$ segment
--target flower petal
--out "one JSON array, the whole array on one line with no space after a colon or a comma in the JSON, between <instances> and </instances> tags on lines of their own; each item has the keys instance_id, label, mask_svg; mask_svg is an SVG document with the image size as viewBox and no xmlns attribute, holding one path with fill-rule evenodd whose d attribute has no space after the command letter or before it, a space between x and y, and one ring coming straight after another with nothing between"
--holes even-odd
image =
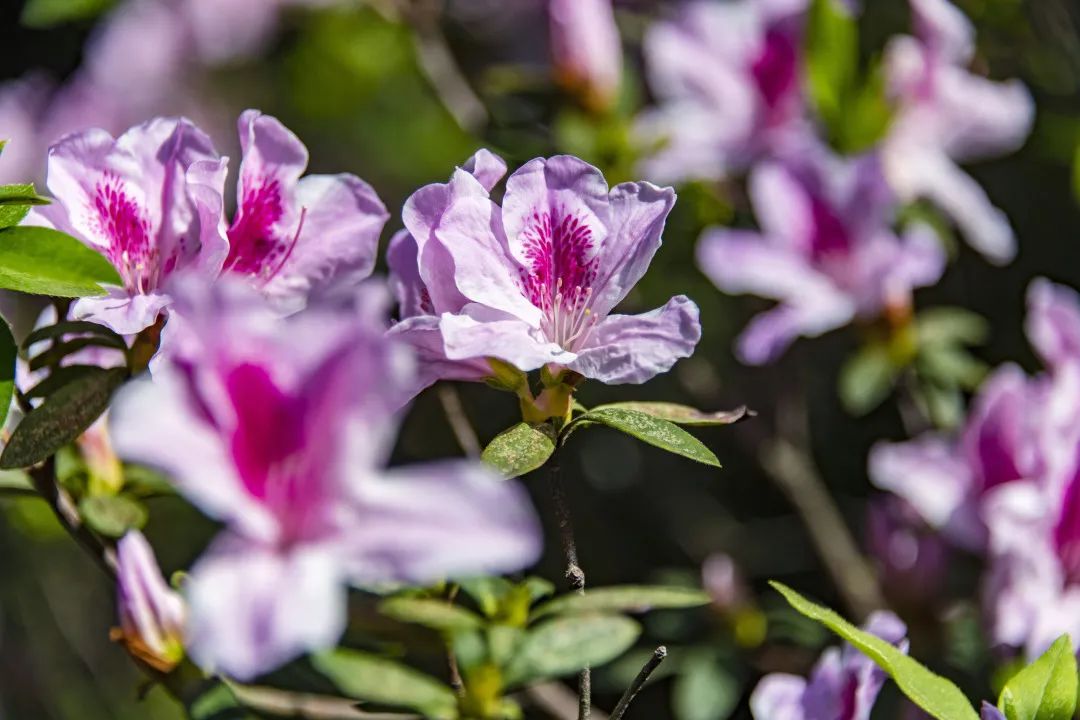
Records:
<instances>
[{"instance_id":1,"label":"flower petal","mask_svg":"<svg viewBox=\"0 0 1080 720\"><path fill-rule=\"evenodd\" d=\"M760 365L775 361L798 336L815 337L844 325L853 319L855 312L854 304L844 296L833 294L798 304L782 304L771 310L755 316L737 339L737 353L740 361L749 365Z\"/></svg>"},{"instance_id":2,"label":"flower petal","mask_svg":"<svg viewBox=\"0 0 1080 720\"><path fill-rule=\"evenodd\" d=\"M1080 361L1080 295L1073 289L1067 286L1053 283L1044 278L1036 278L1029 286L1027 294L1027 312L1025 328L1029 340L1045 363L1053 369L1065 364Z\"/></svg>"},{"instance_id":3,"label":"flower petal","mask_svg":"<svg viewBox=\"0 0 1080 720\"><path fill-rule=\"evenodd\" d=\"M303 545L284 551L251 542L239 536L226 534L218 538L191 571L187 586L190 608L188 628L188 649L193 660L203 668L245 681L276 668L308 651L333 647L346 627L346 593L337 556L327 547Z\"/></svg>"},{"instance_id":4,"label":"flower petal","mask_svg":"<svg viewBox=\"0 0 1080 720\"><path fill-rule=\"evenodd\" d=\"M801 700L808 684L803 677L782 673L772 673L765 676L754 689L749 701L752 715L755 720L804 720L806 716Z\"/></svg>"},{"instance_id":5,"label":"flower petal","mask_svg":"<svg viewBox=\"0 0 1080 720\"><path fill-rule=\"evenodd\" d=\"M71 317L75 320L89 320L100 323L123 335L134 334L154 324L160 315L171 303L171 299L168 295L157 292L146 294L130 294L121 288L111 287L105 296L82 297L76 300L71 309Z\"/></svg>"},{"instance_id":6,"label":"flower petal","mask_svg":"<svg viewBox=\"0 0 1080 720\"><path fill-rule=\"evenodd\" d=\"M524 371L536 369L548 363L568 364L576 358L575 354L541 338L538 331L519 319L490 312L476 306L467 306L463 314L443 314L438 325L443 337L446 357L455 360L472 360L490 357L497 357Z\"/></svg>"},{"instance_id":7,"label":"flower petal","mask_svg":"<svg viewBox=\"0 0 1080 720\"><path fill-rule=\"evenodd\" d=\"M595 328L577 358L568 364L569 368L587 377L609 384L633 383L640 384L670 369L679 358L690 357L701 335L698 307L685 296L675 296L662 308L638 315L611 315L600 322Z\"/></svg>"},{"instance_id":8,"label":"flower petal","mask_svg":"<svg viewBox=\"0 0 1080 720\"><path fill-rule=\"evenodd\" d=\"M394 325L388 332L388 336L402 341L410 346L416 353L417 369L414 390L407 394L410 398L439 380L461 380L470 381L481 380L491 374L491 368L484 357L461 360L450 360L446 354L446 346L440 326L439 316L420 315L407 318Z\"/></svg>"},{"instance_id":9,"label":"flower petal","mask_svg":"<svg viewBox=\"0 0 1080 720\"><path fill-rule=\"evenodd\" d=\"M510 572L525 568L537 560L543 547L540 527L525 490L515 481L502 481L490 470L474 460L417 465L389 471L384 477L371 477L357 487L357 499L365 521L356 523L348 542L353 578L359 582L392 580L421 583L454 576Z\"/></svg>"}]
</instances>

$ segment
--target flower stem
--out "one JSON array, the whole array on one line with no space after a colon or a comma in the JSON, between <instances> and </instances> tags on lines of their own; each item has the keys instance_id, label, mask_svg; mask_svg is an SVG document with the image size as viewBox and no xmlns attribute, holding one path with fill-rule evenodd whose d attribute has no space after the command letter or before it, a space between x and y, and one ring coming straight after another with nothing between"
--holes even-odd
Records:
<instances>
[{"instance_id":1,"label":"flower stem","mask_svg":"<svg viewBox=\"0 0 1080 720\"><path fill-rule=\"evenodd\" d=\"M567 564L565 574L571 590L582 596L585 594L585 574L580 565L570 511L561 477L561 468L558 456L558 449L549 462L548 471L550 484L563 548ZM587 665L579 674L579 720L588 720L591 712L591 670Z\"/></svg>"},{"instance_id":2,"label":"flower stem","mask_svg":"<svg viewBox=\"0 0 1080 720\"><path fill-rule=\"evenodd\" d=\"M611 720L621 720L629 706L650 676L667 656L667 650L665 646L659 646L634 679L622 696L611 715Z\"/></svg>"}]
</instances>

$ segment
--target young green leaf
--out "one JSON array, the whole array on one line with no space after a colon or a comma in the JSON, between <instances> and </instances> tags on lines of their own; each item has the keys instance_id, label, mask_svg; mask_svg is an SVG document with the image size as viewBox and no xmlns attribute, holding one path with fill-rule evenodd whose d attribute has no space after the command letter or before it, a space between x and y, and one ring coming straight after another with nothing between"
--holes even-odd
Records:
<instances>
[{"instance_id":1,"label":"young green leaf","mask_svg":"<svg viewBox=\"0 0 1080 720\"><path fill-rule=\"evenodd\" d=\"M359 651L346 649L337 649L312 655L311 661L314 667L331 681L343 693L349 697L382 705L411 708L438 720L453 720L458 717L456 697L452 689L432 677L397 662Z\"/></svg>"},{"instance_id":2,"label":"young green leaf","mask_svg":"<svg viewBox=\"0 0 1080 720\"><path fill-rule=\"evenodd\" d=\"M104 369L98 368L96 372L89 373L82 379L65 385L48 397L45 403L31 411L18 425L0 456L0 469L28 467L44 460L58 449L74 440L99 417L107 407L113 392L124 382L127 372L122 368Z\"/></svg>"},{"instance_id":3,"label":"young green leaf","mask_svg":"<svg viewBox=\"0 0 1080 720\"><path fill-rule=\"evenodd\" d=\"M0 185L0 229L11 227L19 224L25 217L32 206L48 204L48 199L42 197L37 194L32 184Z\"/></svg>"},{"instance_id":4,"label":"young green leaf","mask_svg":"<svg viewBox=\"0 0 1080 720\"><path fill-rule=\"evenodd\" d=\"M15 388L15 371L18 351L17 346L7 322L0 318L0 428L4 425L11 406Z\"/></svg>"},{"instance_id":5,"label":"young green leaf","mask_svg":"<svg viewBox=\"0 0 1080 720\"><path fill-rule=\"evenodd\" d=\"M855 17L839 0L813 0L808 13L805 44L805 70L810 96L817 110L828 126L832 127L841 122L845 104L857 76L858 48L858 29Z\"/></svg>"},{"instance_id":6,"label":"young green leaf","mask_svg":"<svg viewBox=\"0 0 1080 720\"><path fill-rule=\"evenodd\" d=\"M886 641L876 636L861 630L845 620L832 610L812 603L787 586L774 581L770 583L780 593L795 610L827 627L866 655L895 681L902 692L919 707L938 720L978 720L978 715L960 689L947 679L937 675Z\"/></svg>"},{"instance_id":7,"label":"young green leaf","mask_svg":"<svg viewBox=\"0 0 1080 720\"><path fill-rule=\"evenodd\" d=\"M977 345L984 343L990 335L989 323L984 317L964 308L956 307L935 307L919 313L915 320L919 345L939 343Z\"/></svg>"},{"instance_id":8,"label":"young green leaf","mask_svg":"<svg viewBox=\"0 0 1080 720\"><path fill-rule=\"evenodd\" d=\"M557 618L543 623L530 630L506 669L506 683L512 686L535 680L572 674L587 666L594 667L611 661L631 647L640 634L640 626L632 619L619 615L581 615Z\"/></svg>"},{"instance_id":9,"label":"young green leaf","mask_svg":"<svg viewBox=\"0 0 1080 720\"><path fill-rule=\"evenodd\" d=\"M599 423L614 428L664 450L710 466L722 467L714 454L696 438L673 423L645 413L623 407L610 407L596 408L580 416L570 428L575 427L582 423Z\"/></svg>"},{"instance_id":10,"label":"young green leaf","mask_svg":"<svg viewBox=\"0 0 1080 720\"><path fill-rule=\"evenodd\" d=\"M744 405L729 411L704 412L691 407L674 403L649 401L630 401L608 404L600 406L593 409L598 410L609 408L621 408L639 412L679 425L692 426L708 426L732 424L755 414Z\"/></svg>"},{"instance_id":11,"label":"young green leaf","mask_svg":"<svg viewBox=\"0 0 1080 720\"><path fill-rule=\"evenodd\" d=\"M555 441L548 425L535 426L522 422L504 431L494 438L483 451L481 456L482 460L499 471L507 478L520 477L542 466L555 451Z\"/></svg>"},{"instance_id":12,"label":"young green leaf","mask_svg":"<svg viewBox=\"0 0 1080 720\"><path fill-rule=\"evenodd\" d=\"M1008 720L1069 720L1073 718L1076 707L1078 683L1077 664L1069 636L1065 634L1058 638L1039 659L1021 670L1008 681L1000 694L998 706Z\"/></svg>"},{"instance_id":13,"label":"young green leaf","mask_svg":"<svg viewBox=\"0 0 1080 720\"><path fill-rule=\"evenodd\" d=\"M675 681L673 695L673 707L677 720L724 720L729 717L738 703L741 691L738 681L722 666L714 655L709 653L699 653L688 658Z\"/></svg>"},{"instance_id":14,"label":"young green leaf","mask_svg":"<svg viewBox=\"0 0 1080 720\"><path fill-rule=\"evenodd\" d=\"M79 504L79 513L89 527L104 536L114 538L120 538L129 530L142 528L146 523L148 515L146 507L135 499L121 495L99 495L84 498Z\"/></svg>"},{"instance_id":15,"label":"young green leaf","mask_svg":"<svg viewBox=\"0 0 1080 720\"><path fill-rule=\"evenodd\" d=\"M862 347L844 363L839 376L839 396L846 410L853 415L860 416L874 409L887 397L893 386L900 370L894 362L886 345L874 343Z\"/></svg>"},{"instance_id":16,"label":"young green leaf","mask_svg":"<svg viewBox=\"0 0 1080 720\"><path fill-rule=\"evenodd\" d=\"M451 632L480 628L484 621L474 613L466 609L438 599L400 597L387 600L381 603L378 608L381 613L398 621L422 625L443 632Z\"/></svg>"},{"instance_id":17,"label":"young green leaf","mask_svg":"<svg viewBox=\"0 0 1080 720\"><path fill-rule=\"evenodd\" d=\"M668 586L640 586L629 585L591 589L584 595L571 594L562 596L538 606L533 613L533 620L549 615L561 615L588 612L641 612L652 609L690 608L707 604L711 600L707 594L697 589Z\"/></svg>"},{"instance_id":18,"label":"young green leaf","mask_svg":"<svg viewBox=\"0 0 1080 720\"><path fill-rule=\"evenodd\" d=\"M113 265L101 255L74 238L61 232L44 227L18 226L0 231L0 288L34 294L64 297L76 297L105 294L101 284L121 285L122 281Z\"/></svg>"}]
</instances>

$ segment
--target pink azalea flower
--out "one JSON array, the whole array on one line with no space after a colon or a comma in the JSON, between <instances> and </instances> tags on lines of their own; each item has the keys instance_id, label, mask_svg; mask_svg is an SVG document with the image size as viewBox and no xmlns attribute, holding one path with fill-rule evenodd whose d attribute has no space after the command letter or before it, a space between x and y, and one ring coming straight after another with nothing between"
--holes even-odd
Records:
<instances>
[{"instance_id":1,"label":"pink azalea flower","mask_svg":"<svg viewBox=\"0 0 1080 720\"><path fill-rule=\"evenodd\" d=\"M622 48L611 0L550 0L548 9L550 24L551 50L557 79L570 90L579 93L587 106L601 111L610 107L617 99L622 73Z\"/></svg>"},{"instance_id":2,"label":"pink azalea flower","mask_svg":"<svg viewBox=\"0 0 1080 720\"><path fill-rule=\"evenodd\" d=\"M374 266L379 236L389 215L372 187L352 174L302 176L308 161L308 152L299 139L275 118L247 109L238 121L243 156L237 192L237 210L227 231L230 249L224 263L225 271L248 277L281 309L294 312L305 304L309 293L330 284L356 282L369 276Z\"/></svg>"},{"instance_id":3,"label":"pink azalea flower","mask_svg":"<svg viewBox=\"0 0 1080 720\"><path fill-rule=\"evenodd\" d=\"M885 673L868 658L853 647L846 645L842 648L830 648L823 653L808 679L793 675L778 673L769 674L760 681L750 697L750 709L755 720L822 720L826 718L842 720L868 720L878 694L885 681ZM865 630L907 651L906 626L892 613L880 611L872 614L864 627Z\"/></svg>"},{"instance_id":4,"label":"pink azalea flower","mask_svg":"<svg viewBox=\"0 0 1080 720\"><path fill-rule=\"evenodd\" d=\"M394 436L393 412L409 384L409 353L386 338L368 302L355 309L319 305L284 319L249 287L227 278L208 288L196 280L177 289L177 338L149 381L133 383L120 393L112 410L113 440L119 456L168 471L181 493L226 527L193 568L186 588L191 610L187 633L190 656L202 665L245 680L310 650L334 645L346 625L346 588L349 583L428 582L450 575L518 570L534 561L541 549L539 527L522 487L500 481L482 464L462 460L383 470Z\"/></svg>"},{"instance_id":5,"label":"pink azalea flower","mask_svg":"<svg viewBox=\"0 0 1080 720\"><path fill-rule=\"evenodd\" d=\"M162 286L176 271L187 270L211 278L217 274L229 248L217 225L214 206L220 203L226 160L217 155L209 138L187 120L159 118L132 128L116 139L103 130L92 130L65 137L49 151L47 186L56 201L33 212L30 221L54 227L73 235L109 258L123 279L123 286L111 288L106 296L77 299L72 308L72 317L97 321L122 334L133 334L153 324L171 301Z\"/></svg>"},{"instance_id":6,"label":"pink azalea flower","mask_svg":"<svg viewBox=\"0 0 1080 720\"><path fill-rule=\"evenodd\" d=\"M172 669L184 656L182 632L186 613L182 597L165 582L149 543L138 530L128 532L117 544L118 612L120 627L113 634L114 638L121 641L135 657L162 672Z\"/></svg>"},{"instance_id":7,"label":"pink azalea flower","mask_svg":"<svg viewBox=\"0 0 1080 720\"><path fill-rule=\"evenodd\" d=\"M1016 79L998 84L967 70L974 54L974 28L965 16L947 0L910 0L916 35L893 38L886 50L885 60L891 92L900 109L882 148L890 183L905 202L925 196L953 218L973 247L995 262L1006 263L1015 255L1015 238L1007 218L991 202L979 184L955 164L1010 152L1022 145L1031 129L1035 106L1026 88Z\"/></svg>"},{"instance_id":8,"label":"pink azalea flower","mask_svg":"<svg viewBox=\"0 0 1080 720\"><path fill-rule=\"evenodd\" d=\"M424 187L405 204L405 221L416 248L416 271L405 272L413 247L399 237L391 253L399 287L410 300L406 312L421 312L392 329L450 361L478 361L494 356L526 372L550 363L608 383L640 383L670 368L678 358L690 356L700 336L697 307L684 296L675 296L662 308L637 316L610 314L643 274L659 246L665 219L676 198L673 190L646 183L625 183L609 190L600 171L575 157L565 156L532 160L509 177L501 208L487 196L505 166L485 152L474 157L470 170L458 170L449 184ZM427 334L416 340L421 327Z\"/></svg>"},{"instance_id":9,"label":"pink azalea flower","mask_svg":"<svg viewBox=\"0 0 1080 720\"><path fill-rule=\"evenodd\" d=\"M731 293L749 293L777 300L780 305L754 318L738 340L738 356L747 364L764 364L777 358L798 335L813 337L847 324L857 317L875 317L891 306L909 306L912 288L933 284L943 273L945 258L940 244L929 229L916 224L900 238L891 229L895 205L875 156L869 155L848 162L815 147L789 155L785 161L761 163L751 174L749 192L762 231L715 229L705 232L698 246L699 267L721 290Z\"/></svg>"},{"instance_id":10,"label":"pink azalea flower","mask_svg":"<svg viewBox=\"0 0 1080 720\"><path fill-rule=\"evenodd\" d=\"M748 166L761 156L810 131L800 79L800 33L807 0L736 0L732 2L695 1L683 4L673 18L656 23L646 32L644 51L649 80L659 106L641 117L639 129L643 143L663 146L642 165L643 175L668 182L691 179L718 179Z\"/></svg>"}]
</instances>

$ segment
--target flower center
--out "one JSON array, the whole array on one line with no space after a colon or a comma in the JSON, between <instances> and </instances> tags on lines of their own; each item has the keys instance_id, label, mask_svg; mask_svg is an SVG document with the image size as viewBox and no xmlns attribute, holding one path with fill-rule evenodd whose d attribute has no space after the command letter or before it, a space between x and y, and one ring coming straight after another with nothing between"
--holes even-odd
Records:
<instances>
[{"instance_id":1,"label":"flower center","mask_svg":"<svg viewBox=\"0 0 1080 720\"><path fill-rule=\"evenodd\" d=\"M762 51L752 65L751 70L759 92L771 119L776 120L777 116L784 107L786 99L795 88L798 76L798 54L791 34L771 28L766 34Z\"/></svg>"},{"instance_id":2,"label":"flower center","mask_svg":"<svg viewBox=\"0 0 1080 720\"><path fill-rule=\"evenodd\" d=\"M229 254L225 263L225 269L240 274L249 275L266 282L273 278L281 269L290 256L298 240L305 216L303 210L296 232L290 237L280 237L275 226L284 217L285 211L280 182L276 178L268 177L246 188L238 211L227 233L230 245Z\"/></svg>"},{"instance_id":3,"label":"flower center","mask_svg":"<svg viewBox=\"0 0 1080 720\"><path fill-rule=\"evenodd\" d=\"M144 294L157 287L161 272L168 273L175 265L175 257L170 258L165 268L160 265L158 249L152 241L150 225L137 201L127 194L122 179L110 174L105 176L96 187L93 206L100 232L107 240L106 256L116 268L124 282L125 289L132 293Z\"/></svg>"},{"instance_id":4,"label":"flower center","mask_svg":"<svg viewBox=\"0 0 1080 720\"><path fill-rule=\"evenodd\" d=\"M524 295L543 313L541 328L547 339L570 351L574 351L584 343L598 320L591 308L597 261L591 228L581 218L562 211L541 213L537 210L521 234L527 266L522 269L520 280Z\"/></svg>"}]
</instances>

